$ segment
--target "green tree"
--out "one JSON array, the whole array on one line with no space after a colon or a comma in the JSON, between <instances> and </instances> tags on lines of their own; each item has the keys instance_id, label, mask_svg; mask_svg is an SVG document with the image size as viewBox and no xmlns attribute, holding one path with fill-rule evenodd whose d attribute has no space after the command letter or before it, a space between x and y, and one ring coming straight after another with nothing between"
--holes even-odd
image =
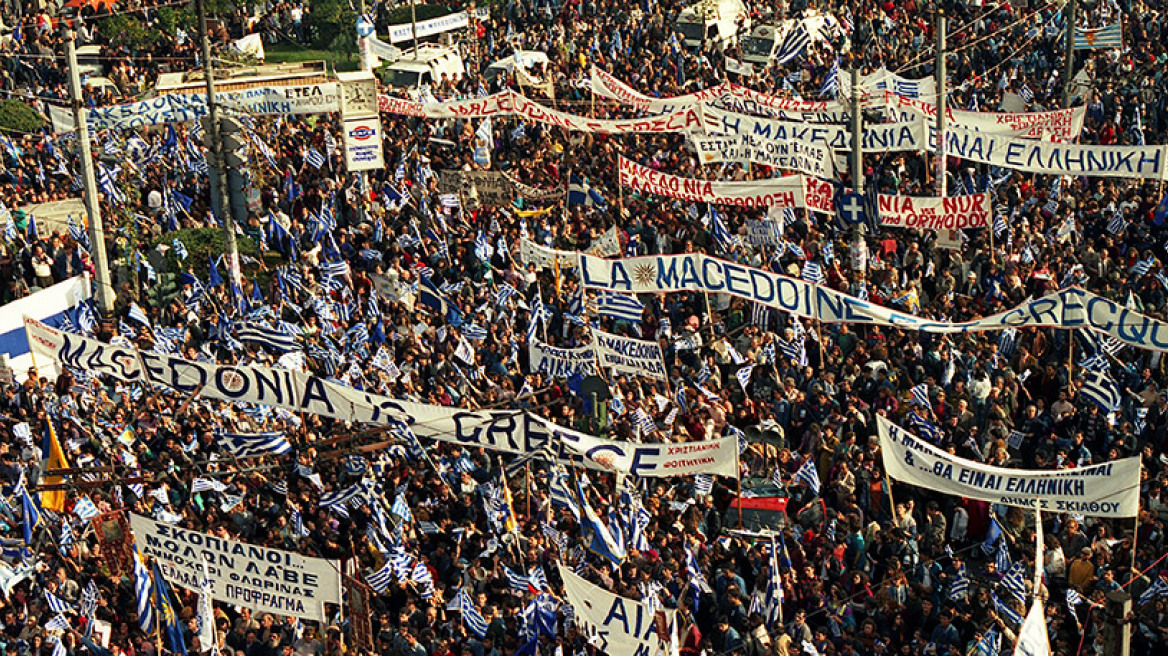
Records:
<instances>
[{"instance_id":1,"label":"green tree","mask_svg":"<svg viewBox=\"0 0 1168 656\"><path fill-rule=\"evenodd\" d=\"M0 101L0 131L26 132L33 132L40 129L44 124L44 118L37 113L35 109L19 99L11 98Z\"/></svg>"}]
</instances>

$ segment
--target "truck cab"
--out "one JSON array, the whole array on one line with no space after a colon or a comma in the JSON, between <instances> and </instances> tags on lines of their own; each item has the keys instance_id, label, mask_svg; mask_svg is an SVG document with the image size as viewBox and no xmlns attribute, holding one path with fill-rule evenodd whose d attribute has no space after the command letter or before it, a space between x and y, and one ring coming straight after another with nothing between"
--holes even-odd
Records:
<instances>
[{"instance_id":1,"label":"truck cab","mask_svg":"<svg viewBox=\"0 0 1168 656\"><path fill-rule=\"evenodd\" d=\"M411 94L418 94L423 87L431 88L438 86L445 75L447 79L454 80L465 76L465 68L461 56L455 48L423 44L416 50L405 51L400 58L384 69L383 82L389 86L405 90Z\"/></svg>"},{"instance_id":2,"label":"truck cab","mask_svg":"<svg viewBox=\"0 0 1168 656\"><path fill-rule=\"evenodd\" d=\"M749 29L750 23L749 13L743 0L704 0L699 3L683 9L675 22L675 30L680 33L685 47L689 49L698 49L708 42L713 42L721 49L736 44L739 29Z\"/></svg>"}]
</instances>

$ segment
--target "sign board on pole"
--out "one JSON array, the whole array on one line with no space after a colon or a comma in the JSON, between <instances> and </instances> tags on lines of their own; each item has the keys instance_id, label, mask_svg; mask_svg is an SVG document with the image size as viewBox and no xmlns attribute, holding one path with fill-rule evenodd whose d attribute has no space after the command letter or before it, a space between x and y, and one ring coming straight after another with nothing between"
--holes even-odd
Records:
<instances>
[{"instance_id":1,"label":"sign board on pole","mask_svg":"<svg viewBox=\"0 0 1168 656\"><path fill-rule=\"evenodd\" d=\"M385 168L380 121L379 116L343 120L342 138L345 154L346 167L348 171L360 171L380 169Z\"/></svg>"}]
</instances>

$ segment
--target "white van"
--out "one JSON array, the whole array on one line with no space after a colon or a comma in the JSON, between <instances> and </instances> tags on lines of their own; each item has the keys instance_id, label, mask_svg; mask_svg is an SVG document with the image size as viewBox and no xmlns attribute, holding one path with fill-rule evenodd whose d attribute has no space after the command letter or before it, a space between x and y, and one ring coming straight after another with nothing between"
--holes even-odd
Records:
<instances>
[{"instance_id":1,"label":"white van","mask_svg":"<svg viewBox=\"0 0 1168 656\"><path fill-rule=\"evenodd\" d=\"M700 48L704 42L713 42L721 49L736 43L739 29L749 30L750 26L749 12L743 0L705 0L682 10L675 23L675 29L681 33L686 48L695 49Z\"/></svg>"},{"instance_id":2,"label":"white van","mask_svg":"<svg viewBox=\"0 0 1168 656\"><path fill-rule=\"evenodd\" d=\"M417 51L411 50L405 51L399 59L387 67L382 79L386 85L416 92L424 87L437 87L444 76L451 80L459 79L465 75L465 68L460 53L454 48L426 44L420 46Z\"/></svg>"},{"instance_id":3,"label":"white van","mask_svg":"<svg viewBox=\"0 0 1168 656\"><path fill-rule=\"evenodd\" d=\"M739 43L743 61L750 64L772 65L780 54L778 50L796 30L804 29L806 41L808 45L828 40L831 28L839 24L833 16L810 11L806 17L785 20L778 23L756 26L750 34L742 36Z\"/></svg>"},{"instance_id":4,"label":"white van","mask_svg":"<svg viewBox=\"0 0 1168 656\"><path fill-rule=\"evenodd\" d=\"M532 71L537 65L542 66L545 71L549 61L548 55L544 51L518 50L510 56L490 64L486 69L484 74L487 80L492 80L500 74L513 73L518 69L533 79L538 83L538 78L534 78Z\"/></svg>"}]
</instances>

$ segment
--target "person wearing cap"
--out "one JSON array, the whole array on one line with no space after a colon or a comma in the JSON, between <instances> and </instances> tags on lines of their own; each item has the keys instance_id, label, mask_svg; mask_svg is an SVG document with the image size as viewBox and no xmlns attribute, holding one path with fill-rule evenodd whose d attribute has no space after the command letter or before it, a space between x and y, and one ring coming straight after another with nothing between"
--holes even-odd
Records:
<instances>
[{"instance_id":1,"label":"person wearing cap","mask_svg":"<svg viewBox=\"0 0 1168 656\"><path fill-rule=\"evenodd\" d=\"M1096 568L1093 562L1093 550L1089 547L1083 547L1077 557L1073 560L1068 568L1068 583L1085 595L1090 592L1092 584L1096 581Z\"/></svg>"}]
</instances>

